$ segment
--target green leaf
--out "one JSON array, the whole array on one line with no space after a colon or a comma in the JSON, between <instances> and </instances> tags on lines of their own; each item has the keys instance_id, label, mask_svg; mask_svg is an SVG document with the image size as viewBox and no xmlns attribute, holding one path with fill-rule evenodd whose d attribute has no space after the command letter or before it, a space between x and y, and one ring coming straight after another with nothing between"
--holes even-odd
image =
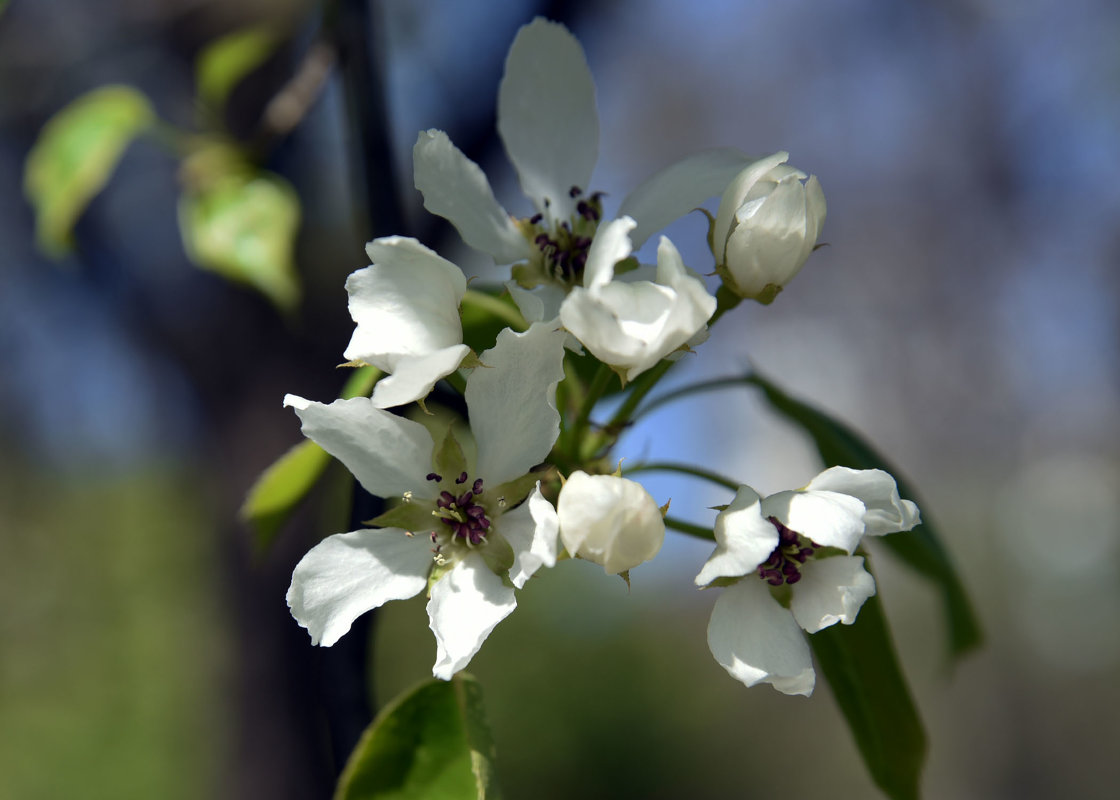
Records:
<instances>
[{"instance_id":1,"label":"green leaf","mask_svg":"<svg viewBox=\"0 0 1120 800\"><path fill-rule=\"evenodd\" d=\"M963 586L948 555L937 534L931 515L914 489L900 476L898 471L847 425L804 403L791 397L767 379L756 373L745 379L762 389L769 403L782 415L805 430L814 441L825 464L846 466L857 469L882 469L895 477L901 497L917 501L924 521L911 532L881 537L882 545L911 568L936 584L941 592L948 622L950 653L959 657L979 646L982 640L979 624Z\"/></svg>"},{"instance_id":2,"label":"green leaf","mask_svg":"<svg viewBox=\"0 0 1120 800\"><path fill-rule=\"evenodd\" d=\"M338 800L495 800L499 795L494 775L494 745L483 714L481 688L473 677L460 672L449 682L431 679L396 699L380 713L360 739L342 774L334 798Z\"/></svg>"},{"instance_id":3,"label":"green leaf","mask_svg":"<svg viewBox=\"0 0 1120 800\"><path fill-rule=\"evenodd\" d=\"M239 512L241 519L251 526L258 551L266 549L295 509L319 480L330 461L330 456L311 440L305 440L288 451L262 473L249 492ZM368 395L381 372L373 367L364 367L354 372L344 386L341 394L343 398Z\"/></svg>"},{"instance_id":4,"label":"green leaf","mask_svg":"<svg viewBox=\"0 0 1120 800\"><path fill-rule=\"evenodd\" d=\"M873 780L893 800L916 800L920 795L919 780L927 749L925 732L896 657L890 634L878 597L874 596L865 601L853 626L835 625L811 635L809 639L819 667L830 685Z\"/></svg>"},{"instance_id":5,"label":"green leaf","mask_svg":"<svg viewBox=\"0 0 1120 800\"><path fill-rule=\"evenodd\" d=\"M36 236L39 246L52 257L59 257L72 248L72 229L77 219L94 196L104 187L128 145L155 121L155 114L147 98L137 90L126 86L114 85L100 88L79 97L57 113L47 122L27 158L24 177L24 191L36 214Z\"/></svg>"},{"instance_id":6,"label":"green leaf","mask_svg":"<svg viewBox=\"0 0 1120 800\"><path fill-rule=\"evenodd\" d=\"M280 310L289 311L297 304L300 292L295 271L293 250L300 219L300 206L298 196L288 183L277 175L268 172L234 171L185 190L180 198L179 211L180 229L188 256L199 266L216 272L229 280L249 285L268 297Z\"/></svg>"},{"instance_id":7,"label":"green leaf","mask_svg":"<svg viewBox=\"0 0 1120 800\"><path fill-rule=\"evenodd\" d=\"M477 354L494 346L498 334L508 326L518 331L524 331L528 326L508 293L503 287L487 289L468 289L461 304L461 314L463 333L463 341Z\"/></svg>"},{"instance_id":8,"label":"green leaf","mask_svg":"<svg viewBox=\"0 0 1120 800\"><path fill-rule=\"evenodd\" d=\"M258 26L239 30L216 39L200 52L195 65L197 93L200 101L214 111L221 113L231 91L243 78L266 61L280 43L280 38L268 28Z\"/></svg>"}]
</instances>

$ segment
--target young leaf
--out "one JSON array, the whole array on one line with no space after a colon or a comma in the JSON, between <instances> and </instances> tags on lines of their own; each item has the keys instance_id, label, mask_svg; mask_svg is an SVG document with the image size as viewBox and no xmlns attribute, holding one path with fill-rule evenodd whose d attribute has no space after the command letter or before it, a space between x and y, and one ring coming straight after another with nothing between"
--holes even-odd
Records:
<instances>
[{"instance_id":1,"label":"young leaf","mask_svg":"<svg viewBox=\"0 0 1120 800\"><path fill-rule=\"evenodd\" d=\"M854 625L834 625L811 635L809 639L819 667L830 685L842 712L852 732L862 757L875 783L893 800L916 800L920 795L919 780L927 749L925 732L894 652L893 644L878 598L872 595L863 605Z\"/></svg>"},{"instance_id":2,"label":"young leaf","mask_svg":"<svg viewBox=\"0 0 1120 800\"><path fill-rule=\"evenodd\" d=\"M221 114L230 93L241 80L266 61L276 48L279 38L274 32L264 27L257 26L236 31L216 39L201 51L196 61L196 83L199 100L216 113Z\"/></svg>"},{"instance_id":3,"label":"young leaf","mask_svg":"<svg viewBox=\"0 0 1120 800\"><path fill-rule=\"evenodd\" d=\"M188 256L199 266L215 271L227 279L247 284L258 290L282 310L291 310L298 301L300 292L294 266L293 247L300 219L299 197L287 182L273 173L236 171L196 188L188 188L180 198L179 209L180 230Z\"/></svg>"},{"instance_id":4,"label":"young leaf","mask_svg":"<svg viewBox=\"0 0 1120 800\"><path fill-rule=\"evenodd\" d=\"M271 544L279 530L306 495L318 481L330 460L330 456L311 440L305 440L288 451L262 473L249 492L239 512L240 518L252 527L257 548L262 551ZM368 395L381 373L374 367L364 367L354 372L343 387L341 397L346 398Z\"/></svg>"},{"instance_id":5,"label":"young leaf","mask_svg":"<svg viewBox=\"0 0 1120 800\"><path fill-rule=\"evenodd\" d=\"M99 88L78 98L54 115L45 125L27 158L24 177L24 191L36 214L36 235L39 246L52 257L59 257L72 247L71 234L75 222L92 198L104 187L128 145L156 119L155 114L147 98L137 90L127 86L113 85Z\"/></svg>"},{"instance_id":6,"label":"young leaf","mask_svg":"<svg viewBox=\"0 0 1120 800\"><path fill-rule=\"evenodd\" d=\"M435 800L494 800L499 796L493 771L494 747L483 713L481 688L473 677L460 672L448 682L431 679L395 700L380 713L360 739L342 774L334 796L335 800Z\"/></svg>"},{"instance_id":7,"label":"young leaf","mask_svg":"<svg viewBox=\"0 0 1120 800\"><path fill-rule=\"evenodd\" d=\"M936 584L941 592L947 615L951 654L961 656L980 645L982 636L977 619L948 554L940 541L928 510L912 487L899 476L899 472L847 425L804 403L791 397L766 378L754 373L745 379L760 388L773 408L806 431L814 441L825 464L846 466L857 469L881 469L895 476L900 496L916 501L921 509L923 523L910 532L882 537L878 541L910 567Z\"/></svg>"}]
</instances>

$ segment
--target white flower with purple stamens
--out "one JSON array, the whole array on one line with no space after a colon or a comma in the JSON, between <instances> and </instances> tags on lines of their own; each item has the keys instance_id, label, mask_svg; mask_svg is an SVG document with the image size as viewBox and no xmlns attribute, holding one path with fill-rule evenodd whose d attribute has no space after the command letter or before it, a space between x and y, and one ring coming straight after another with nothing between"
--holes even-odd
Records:
<instances>
[{"instance_id":1,"label":"white flower with purple stamens","mask_svg":"<svg viewBox=\"0 0 1120 800\"><path fill-rule=\"evenodd\" d=\"M735 678L748 686L767 682L785 694L811 695L815 680L809 649L801 631L813 633L836 623L853 624L864 601L875 593L875 580L864 568L864 558L852 555L863 536L910 530L921 521L915 503L900 499L894 479L884 471L833 467L816 476L804 489L777 493L762 499L750 486L741 486L732 503L718 514L714 530L717 546L695 580L698 586L727 585L714 606L708 629L708 644L715 659ZM788 609L777 601L768 587L790 587Z\"/></svg>"},{"instance_id":2,"label":"white flower with purple stamens","mask_svg":"<svg viewBox=\"0 0 1120 800\"><path fill-rule=\"evenodd\" d=\"M556 561L558 526L555 509L541 494L530 469L546 459L560 431L554 389L563 376L563 332L539 324L522 333L504 329L493 348L479 356L483 364L468 376L465 397L478 456L469 459L451 436L437 444L424 426L377 408L368 397L341 400L325 405L289 395L284 404L295 408L305 434L341 461L372 495L402 501L375 521L381 527L330 536L312 549L295 568L287 599L294 618L310 632L313 643L330 646L345 634L358 616L391 600L409 598L429 588L428 614L438 645L433 675L446 680L465 667L494 627L517 606L514 594L540 566L552 566Z\"/></svg>"}]
</instances>

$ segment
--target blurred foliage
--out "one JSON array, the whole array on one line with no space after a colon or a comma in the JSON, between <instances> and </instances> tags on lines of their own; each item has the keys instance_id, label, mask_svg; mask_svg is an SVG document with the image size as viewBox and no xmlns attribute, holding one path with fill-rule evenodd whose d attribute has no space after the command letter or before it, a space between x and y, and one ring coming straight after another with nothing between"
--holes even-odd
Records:
<instances>
[{"instance_id":1,"label":"blurred foliage","mask_svg":"<svg viewBox=\"0 0 1120 800\"><path fill-rule=\"evenodd\" d=\"M361 738L342 774L335 796L336 800L494 800L499 796L493 772L494 744L485 720L481 686L471 675L460 672L449 681L429 679L384 708Z\"/></svg>"},{"instance_id":2,"label":"blurred foliage","mask_svg":"<svg viewBox=\"0 0 1120 800\"><path fill-rule=\"evenodd\" d=\"M72 484L4 462L0 490L0 528L5 556L0 562L0 604L11 611L0 616L4 655L0 662L0 797L45 800L62 797L192 799L214 796L230 730L225 703L213 702L221 692L228 613L219 596L217 577L220 572L213 522L197 499L200 481L186 472L152 469L113 481L88 477Z\"/></svg>"},{"instance_id":3,"label":"blurred foliage","mask_svg":"<svg viewBox=\"0 0 1120 800\"><path fill-rule=\"evenodd\" d=\"M200 52L195 65L196 89L200 103L208 110L220 116L230 93L241 80L266 61L275 50L281 39L268 27L258 26L235 31L211 42Z\"/></svg>"},{"instance_id":4,"label":"blurred foliage","mask_svg":"<svg viewBox=\"0 0 1120 800\"><path fill-rule=\"evenodd\" d=\"M24 180L25 194L35 210L37 239L40 247L55 258L72 248L72 227L90 201L105 185L128 145L155 121L154 111L144 95L131 87L114 85L100 88L79 97L57 113L44 127L26 162Z\"/></svg>"}]
</instances>

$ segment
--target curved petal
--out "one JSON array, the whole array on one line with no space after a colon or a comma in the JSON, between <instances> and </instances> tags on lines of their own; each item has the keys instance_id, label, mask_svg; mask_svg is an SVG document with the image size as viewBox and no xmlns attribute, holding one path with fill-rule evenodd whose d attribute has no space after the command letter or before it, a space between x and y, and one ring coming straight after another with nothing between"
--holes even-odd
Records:
<instances>
[{"instance_id":1,"label":"curved petal","mask_svg":"<svg viewBox=\"0 0 1120 800\"><path fill-rule=\"evenodd\" d=\"M828 491L785 491L766 497L762 504L762 512L765 517L774 516L790 529L807 537L818 545L843 549L850 554L857 547L865 529L863 518L865 507L859 500L846 494Z\"/></svg>"},{"instance_id":2,"label":"curved petal","mask_svg":"<svg viewBox=\"0 0 1120 800\"><path fill-rule=\"evenodd\" d=\"M435 498L436 488L425 477L432 469L433 441L427 430L419 424L374 407L370 398L361 397L336 401L326 405L289 394L284 399L284 406L294 408L302 423L303 433L340 461L371 494L385 498L397 496L409 491L418 498Z\"/></svg>"},{"instance_id":3,"label":"curved petal","mask_svg":"<svg viewBox=\"0 0 1120 800\"><path fill-rule=\"evenodd\" d=\"M467 380L465 395L471 428L477 443L477 469L488 485L495 486L526 474L533 467L546 459L559 434L560 417L555 402L556 385L563 379L564 332L548 323L534 323L525 333L519 333L507 328L499 334L495 346L479 355L483 366L474 369Z\"/></svg>"},{"instance_id":4,"label":"curved petal","mask_svg":"<svg viewBox=\"0 0 1120 800\"><path fill-rule=\"evenodd\" d=\"M722 195L712 233L717 264L725 264L725 247L735 216L755 184L772 170L785 162L789 156L788 152L781 151L756 161L740 171L727 186Z\"/></svg>"},{"instance_id":5,"label":"curved petal","mask_svg":"<svg viewBox=\"0 0 1120 800\"><path fill-rule=\"evenodd\" d=\"M365 249L373 265L352 273L346 281L350 313L357 326L343 357L347 359L364 361L386 371L395 371L399 360L405 356L423 355L462 342L459 306L466 289L466 281L461 269L414 239L401 237L384 237L368 243Z\"/></svg>"},{"instance_id":6,"label":"curved petal","mask_svg":"<svg viewBox=\"0 0 1120 800\"><path fill-rule=\"evenodd\" d=\"M482 169L459 150L442 130L431 129L420 133L413 150L415 187L423 194L425 208L432 213L445 218L455 226L463 240L472 247L492 255L496 263L513 263L529 256L529 244L508 214L497 201Z\"/></svg>"},{"instance_id":7,"label":"curved petal","mask_svg":"<svg viewBox=\"0 0 1120 800\"><path fill-rule=\"evenodd\" d=\"M375 386L371 399L374 406L378 408L391 408L425 398L440 379L455 371L471 349L467 345L459 344L424 355L398 361L394 374L380 380Z\"/></svg>"},{"instance_id":8,"label":"curved petal","mask_svg":"<svg viewBox=\"0 0 1120 800\"><path fill-rule=\"evenodd\" d=\"M785 286L803 266L815 243L806 238L806 204L804 187L794 176L778 183L766 197L744 204L736 215L737 226L728 237L724 261L733 277L741 294L749 297L761 294L767 285Z\"/></svg>"},{"instance_id":9,"label":"curved petal","mask_svg":"<svg viewBox=\"0 0 1120 800\"><path fill-rule=\"evenodd\" d=\"M876 593L876 585L873 576L864 569L864 558L856 556L837 556L820 559L812 559L801 567L801 580L794 586L790 608L798 624L810 634L840 622L848 626L855 621L859 611L865 601Z\"/></svg>"},{"instance_id":10,"label":"curved petal","mask_svg":"<svg viewBox=\"0 0 1120 800\"><path fill-rule=\"evenodd\" d=\"M864 518L866 526L865 535L880 535L910 530L920 523L920 514L916 505L911 501L900 499L894 478L884 471L876 469L860 470L837 466L824 471L808 484L806 490L823 490L850 495L860 500L866 507Z\"/></svg>"},{"instance_id":11,"label":"curved petal","mask_svg":"<svg viewBox=\"0 0 1120 800\"><path fill-rule=\"evenodd\" d=\"M691 155L666 168L647 180L630 193L622 202L618 215L633 217L638 225L631 235L634 248L639 248L651 234L702 205L708 198L722 194L732 179L754 160L731 147L704 151Z\"/></svg>"},{"instance_id":12,"label":"curved petal","mask_svg":"<svg viewBox=\"0 0 1120 800\"><path fill-rule=\"evenodd\" d=\"M505 285L522 315L529 323L546 321L551 322L558 318L560 306L566 295L565 291L560 286L553 284L542 284L530 290L522 287L513 280L509 280Z\"/></svg>"},{"instance_id":13,"label":"curved petal","mask_svg":"<svg viewBox=\"0 0 1120 800\"><path fill-rule=\"evenodd\" d=\"M640 483L611 475L590 475L578 470L571 474L561 491L557 503L557 512L560 528L560 537L569 554L600 564L608 574L618 574L651 560L660 551L665 535L663 516L656 502Z\"/></svg>"},{"instance_id":14,"label":"curved petal","mask_svg":"<svg viewBox=\"0 0 1120 800\"><path fill-rule=\"evenodd\" d=\"M391 600L411 598L425 589L432 564L431 542L424 536L414 536L399 528L362 530L329 536L309 551L296 566L286 600L296 621L310 632L313 644L331 646L349 630L354 620L362 614Z\"/></svg>"},{"instance_id":15,"label":"curved petal","mask_svg":"<svg viewBox=\"0 0 1120 800\"><path fill-rule=\"evenodd\" d=\"M535 201L538 210L556 219L567 220L573 212L574 202L568 191L574 186L587 191L598 153L599 124L595 103L595 88L582 47L564 26L538 17L519 31L508 54L498 97L498 131L519 176L523 192Z\"/></svg>"},{"instance_id":16,"label":"curved petal","mask_svg":"<svg viewBox=\"0 0 1120 800\"><path fill-rule=\"evenodd\" d=\"M542 496L538 480L536 487L530 494L525 502L500 517L499 530L514 549L514 565L508 572L515 588L520 589L541 566L552 567L556 564L558 545L558 516L551 503Z\"/></svg>"},{"instance_id":17,"label":"curved petal","mask_svg":"<svg viewBox=\"0 0 1120 800\"><path fill-rule=\"evenodd\" d=\"M595 235L588 252L583 275L583 286L588 289L606 285L612 281L617 262L628 257L633 250L629 233L636 225L635 221L628 217L621 217L601 225Z\"/></svg>"},{"instance_id":18,"label":"curved petal","mask_svg":"<svg viewBox=\"0 0 1120 800\"><path fill-rule=\"evenodd\" d=\"M694 580L697 585L706 586L717 578L746 576L751 575L758 566L766 560L779 543L779 535L776 527L762 515L760 497L751 487L744 485L739 488L732 503L717 515L714 530L717 546Z\"/></svg>"},{"instance_id":19,"label":"curved petal","mask_svg":"<svg viewBox=\"0 0 1120 800\"><path fill-rule=\"evenodd\" d=\"M713 609L708 628L708 645L715 659L733 677L749 687L759 683L768 683L783 693L809 696L814 688L815 677L808 645L790 612L780 606L761 581L749 578L722 591Z\"/></svg>"},{"instance_id":20,"label":"curved petal","mask_svg":"<svg viewBox=\"0 0 1120 800\"><path fill-rule=\"evenodd\" d=\"M437 638L437 657L433 670L434 677L446 680L465 667L497 624L516 608L514 590L503 583L501 578L489 569L481 556L471 552L433 585L427 607L431 629Z\"/></svg>"}]
</instances>

